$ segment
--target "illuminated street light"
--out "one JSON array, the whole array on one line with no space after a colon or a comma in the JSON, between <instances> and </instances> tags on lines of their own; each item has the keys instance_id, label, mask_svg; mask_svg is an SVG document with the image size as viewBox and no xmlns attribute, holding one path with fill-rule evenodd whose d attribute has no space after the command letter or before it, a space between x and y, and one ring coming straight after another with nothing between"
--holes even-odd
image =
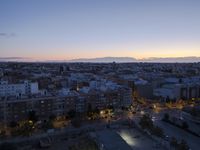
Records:
<instances>
[{"instance_id":1,"label":"illuminated street light","mask_svg":"<svg viewBox=\"0 0 200 150\"><path fill-rule=\"evenodd\" d=\"M143 115L146 113L143 111L140 112L142 116Z\"/></svg>"},{"instance_id":2,"label":"illuminated street light","mask_svg":"<svg viewBox=\"0 0 200 150\"><path fill-rule=\"evenodd\" d=\"M104 113L103 109L102 111L101 109L100 114L103 115Z\"/></svg>"},{"instance_id":3,"label":"illuminated street light","mask_svg":"<svg viewBox=\"0 0 200 150\"><path fill-rule=\"evenodd\" d=\"M33 124L33 121L31 120L29 120L29 124Z\"/></svg>"}]
</instances>

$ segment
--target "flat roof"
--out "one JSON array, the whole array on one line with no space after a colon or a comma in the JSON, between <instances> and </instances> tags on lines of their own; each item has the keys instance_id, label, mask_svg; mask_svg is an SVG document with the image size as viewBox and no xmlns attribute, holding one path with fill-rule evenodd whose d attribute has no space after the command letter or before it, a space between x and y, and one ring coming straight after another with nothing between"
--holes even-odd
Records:
<instances>
[{"instance_id":1,"label":"flat roof","mask_svg":"<svg viewBox=\"0 0 200 150\"><path fill-rule=\"evenodd\" d=\"M132 149L120 136L120 135L113 131L107 130L103 130L105 131L101 131L97 132L97 136L100 143L100 144L104 144L103 145L106 150L132 150Z\"/></svg>"}]
</instances>

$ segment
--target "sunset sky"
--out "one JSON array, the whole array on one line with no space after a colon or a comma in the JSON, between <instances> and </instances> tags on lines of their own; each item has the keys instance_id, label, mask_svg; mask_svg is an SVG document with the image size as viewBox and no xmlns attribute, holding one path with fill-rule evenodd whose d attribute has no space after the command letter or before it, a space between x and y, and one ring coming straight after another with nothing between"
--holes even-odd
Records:
<instances>
[{"instance_id":1,"label":"sunset sky","mask_svg":"<svg viewBox=\"0 0 200 150\"><path fill-rule=\"evenodd\" d=\"M196 56L200 56L200 0L0 0L0 57L22 57L34 60L66 60L78 58L88 58L112 56L115 57L133 57L137 58L160 57L173 57Z\"/></svg>"}]
</instances>

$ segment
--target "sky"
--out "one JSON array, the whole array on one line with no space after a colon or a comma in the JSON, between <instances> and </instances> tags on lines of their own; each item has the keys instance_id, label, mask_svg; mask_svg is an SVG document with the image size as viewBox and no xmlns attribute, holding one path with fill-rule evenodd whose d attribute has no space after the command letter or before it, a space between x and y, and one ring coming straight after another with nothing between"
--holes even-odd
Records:
<instances>
[{"instance_id":1,"label":"sky","mask_svg":"<svg viewBox=\"0 0 200 150\"><path fill-rule=\"evenodd\" d=\"M0 57L20 57L35 60L65 60L81 58L91 58L112 56L113 57L132 57L137 58L160 57L173 57L200 56L200 0L0 0Z\"/></svg>"}]
</instances>

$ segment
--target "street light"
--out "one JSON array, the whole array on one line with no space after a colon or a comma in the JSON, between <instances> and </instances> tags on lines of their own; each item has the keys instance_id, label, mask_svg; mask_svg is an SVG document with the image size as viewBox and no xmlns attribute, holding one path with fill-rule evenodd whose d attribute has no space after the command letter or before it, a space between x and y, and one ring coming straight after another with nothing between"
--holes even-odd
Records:
<instances>
[{"instance_id":1,"label":"street light","mask_svg":"<svg viewBox=\"0 0 200 150\"><path fill-rule=\"evenodd\" d=\"M146 113L143 111L140 112L142 116L143 115Z\"/></svg>"}]
</instances>

